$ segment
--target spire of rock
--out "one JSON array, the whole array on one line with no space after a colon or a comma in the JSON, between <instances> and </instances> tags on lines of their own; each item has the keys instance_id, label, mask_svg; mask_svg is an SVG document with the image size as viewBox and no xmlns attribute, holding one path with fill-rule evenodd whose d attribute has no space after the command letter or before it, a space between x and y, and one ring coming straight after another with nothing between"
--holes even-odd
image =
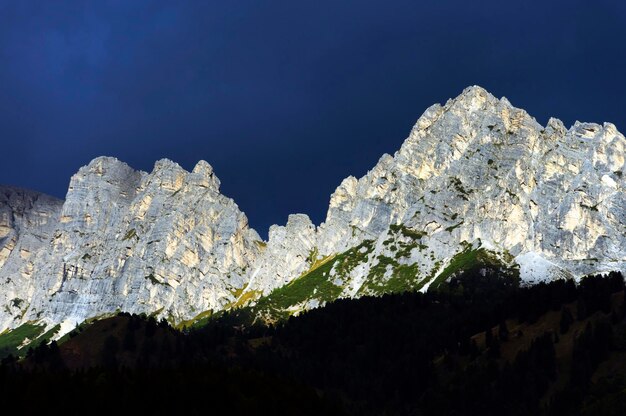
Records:
<instances>
[{"instance_id":1,"label":"spire of rock","mask_svg":"<svg viewBox=\"0 0 626 416\"><path fill-rule=\"evenodd\" d=\"M189 183L194 185L219 191L220 181L214 173L213 169L211 165L205 161L202 160L197 163L192 172L188 177Z\"/></svg>"}]
</instances>

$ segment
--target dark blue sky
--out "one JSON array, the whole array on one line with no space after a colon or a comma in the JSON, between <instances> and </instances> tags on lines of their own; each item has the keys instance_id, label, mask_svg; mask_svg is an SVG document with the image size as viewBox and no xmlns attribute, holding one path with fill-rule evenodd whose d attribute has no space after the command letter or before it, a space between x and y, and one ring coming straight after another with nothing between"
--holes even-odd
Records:
<instances>
[{"instance_id":1,"label":"dark blue sky","mask_svg":"<svg viewBox=\"0 0 626 416\"><path fill-rule=\"evenodd\" d=\"M0 1L0 183L23 186L63 197L71 174L98 155L113 155L139 169L151 171L154 161L166 156L190 170L200 158L211 162L221 180L223 193L234 198L263 236L271 223L285 223L288 213L307 212L317 224L323 220L330 194L346 175L362 176L385 153L397 151L416 119L429 105L457 95L468 85L478 84L524 108L544 124L552 114L569 125L574 121L610 121L626 132L626 8L623 0L565 1L328 1L260 0L204 1Z\"/></svg>"}]
</instances>

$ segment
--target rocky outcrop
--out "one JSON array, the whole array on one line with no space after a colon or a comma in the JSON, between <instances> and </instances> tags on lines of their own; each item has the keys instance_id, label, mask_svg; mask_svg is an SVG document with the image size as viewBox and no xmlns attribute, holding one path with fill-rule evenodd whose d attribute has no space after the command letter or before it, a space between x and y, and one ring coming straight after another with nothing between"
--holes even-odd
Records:
<instances>
[{"instance_id":1,"label":"rocky outcrop","mask_svg":"<svg viewBox=\"0 0 626 416\"><path fill-rule=\"evenodd\" d=\"M336 259L330 275L344 297L381 293L395 288L424 290L439 277L445 278L458 257L487 252L505 265L518 266L521 278L528 283L559 277L577 278L590 273L626 269L626 215L624 171L625 137L611 124L577 123L568 131L559 120L551 119L545 128L524 111L513 107L506 98L497 99L480 87L471 87L444 105L432 105L419 119L401 148L394 156L384 155L373 169L360 179L349 177L343 181L332 196L326 220L318 229L315 246L320 258L332 257L364 242L371 241L352 257L348 268L344 260ZM293 270L307 269L311 263L301 258L294 258ZM414 280L400 286L393 280L401 274ZM316 294L301 304L316 303Z\"/></svg>"},{"instance_id":2,"label":"rocky outcrop","mask_svg":"<svg viewBox=\"0 0 626 416\"><path fill-rule=\"evenodd\" d=\"M529 283L543 279L571 277L612 270L626 270L626 200L624 171L626 140L612 124L577 123L567 130L559 120L551 119L545 127L521 109L514 108L505 97L499 100L480 87L471 87L443 105L433 105L420 117L402 146L393 156L385 154L363 178L347 177L331 197L326 221L317 228L305 214L291 215L285 226L271 226L268 242L262 241L234 202L219 193L219 181L208 163L200 162L190 173L168 160L158 161L151 173L140 172L113 158L97 158L72 178L65 203L37 194L5 188L0 194L0 330L39 320L49 325L62 324L61 334L85 319L119 310L152 313L178 324L208 312L257 303L278 305L293 314L333 299L402 290L424 290L450 276L459 266L476 260L501 263ZM280 299L268 303L275 292Z\"/></svg>"},{"instance_id":3,"label":"rocky outcrop","mask_svg":"<svg viewBox=\"0 0 626 416\"><path fill-rule=\"evenodd\" d=\"M97 158L73 176L56 228L46 247L33 257L33 288L27 302L28 308L19 315L12 315L12 326L28 321L41 319L50 324L62 323L64 332L88 318L121 310L137 313L155 313L176 323L191 319L202 312L221 309L235 300L235 295L247 282L247 270L261 249L259 235L250 228L246 217L232 200L219 193L219 182L207 162L199 162L191 174L169 160L158 161L151 173L138 172L114 158Z\"/></svg>"},{"instance_id":4,"label":"rocky outcrop","mask_svg":"<svg viewBox=\"0 0 626 416\"><path fill-rule=\"evenodd\" d=\"M35 271L35 258L48 244L58 223L63 201L32 191L12 187L0 186L0 328L4 329L13 325L14 320L23 316L28 309L32 295L37 286L38 281L33 275Z\"/></svg>"},{"instance_id":5,"label":"rocky outcrop","mask_svg":"<svg viewBox=\"0 0 626 416\"><path fill-rule=\"evenodd\" d=\"M274 225L270 227L268 242L263 254L259 256L253 266L250 276L250 280L245 292L257 295L248 297L251 299L260 295L267 295L274 289L288 283L303 273L317 258L316 237L316 228L307 215L301 214L289 215L286 226Z\"/></svg>"},{"instance_id":6,"label":"rocky outcrop","mask_svg":"<svg viewBox=\"0 0 626 416\"><path fill-rule=\"evenodd\" d=\"M545 129L524 111L514 108L505 98L498 100L482 88L471 87L443 106L436 105L428 109L415 125L409 137L394 157L383 156L375 168L358 181L351 178L345 181L333 195L326 222L321 226L320 247L326 253L340 251L364 238L378 237L391 224L402 224L455 247L461 241L473 242L479 240L484 244L515 256L533 252L558 264L575 276L597 271L624 267L626 251L625 193L623 176L625 139L612 124L577 123L567 131L559 120L551 119ZM532 279L531 273L522 266L522 274Z\"/></svg>"}]
</instances>

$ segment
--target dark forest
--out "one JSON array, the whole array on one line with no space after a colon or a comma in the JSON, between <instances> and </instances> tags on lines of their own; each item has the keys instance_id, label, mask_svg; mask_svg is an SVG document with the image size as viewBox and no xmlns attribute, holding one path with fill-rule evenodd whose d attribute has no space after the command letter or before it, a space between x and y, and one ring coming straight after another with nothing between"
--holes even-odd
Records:
<instances>
[{"instance_id":1,"label":"dark forest","mask_svg":"<svg viewBox=\"0 0 626 416\"><path fill-rule=\"evenodd\" d=\"M340 300L273 325L245 325L249 320L236 312L219 315L200 328L175 330L164 321L124 313L74 330L67 341L46 343L30 349L23 358L5 357L0 372L0 386L6 406L14 404L28 413L81 413L100 402L98 410L122 412L138 407L143 413L164 414L183 411L193 414L270 414L439 415L489 414L524 415L622 414L626 409L626 329L623 276L618 273L584 278L578 285L569 279L520 288L516 280L502 276L498 270L476 269L453 278L434 291Z\"/></svg>"}]
</instances>

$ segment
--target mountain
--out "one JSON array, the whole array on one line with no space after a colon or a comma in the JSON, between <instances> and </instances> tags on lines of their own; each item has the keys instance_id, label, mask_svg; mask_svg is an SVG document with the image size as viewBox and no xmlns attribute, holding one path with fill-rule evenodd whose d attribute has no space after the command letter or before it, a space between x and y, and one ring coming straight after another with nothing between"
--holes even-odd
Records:
<instances>
[{"instance_id":1,"label":"mountain","mask_svg":"<svg viewBox=\"0 0 626 416\"><path fill-rule=\"evenodd\" d=\"M18 306L2 310L2 328L14 327L26 322L42 321L47 326L61 325L59 335L67 332L86 319L121 310L148 314L158 312L176 322L192 318L203 311L223 308L235 299L235 293L246 281L246 267L259 253L262 242L257 233L248 227L247 219L234 202L219 193L219 181L208 164L200 161L190 174L176 164L166 160L157 162L152 173L138 172L114 158L97 158L72 177L66 199L62 206L56 202L49 207L50 217L55 220L54 228L45 244L28 259L9 268L7 263L0 271L3 279L9 279L16 271L33 270L20 284L23 290L15 295L19 300L10 301Z\"/></svg>"},{"instance_id":2,"label":"mountain","mask_svg":"<svg viewBox=\"0 0 626 416\"><path fill-rule=\"evenodd\" d=\"M291 218L283 232L271 233L265 253L275 258L291 258L289 270L307 270L301 274L289 273L294 281L272 293L271 275L265 279L252 278L247 290L268 295L260 300L254 311L255 315L285 315L322 304L337 297L354 297L406 290L426 290L451 276L454 272L473 264L501 265L527 283L556 278L576 278L596 272L622 270L626 267L626 210L623 175L626 140L612 124L577 123L567 131L557 119L550 119L545 129L524 111L513 107L506 98L498 100L480 87L471 87L444 105L433 105L421 116L399 151L393 156L383 155L378 164L361 179L350 177L344 180L332 196L326 220L313 236L307 218ZM284 243L284 235L298 235L290 246ZM309 258L302 254L312 246Z\"/></svg>"},{"instance_id":3,"label":"mountain","mask_svg":"<svg viewBox=\"0 0 626 416\"><path fill-rule=\"evenodd\" d=\"M35 272L35 264L34 260L38 254L45 251L54 234L63 205L63 201L32 191L9 187L0 186L0 282L1 286L0 295L0 328L5 329L16 325L28 306L28 300L32 296L34 289L33 273Z\"/></svg>"},{"instance_id":4,"label":"mountain","mask_svg":"<svg viewBox=\"0 0 626 416\"><path fill-rule=\"evenodd\" d=\"M189 173L168 159L157 162L151 173L140 172L113 158L97 158L72 177L65 203L41 196L28 196L40 204L15 204L23 191L2 188L2 230L8 230L0 241L1 331L29 323L49 330L57 325L56 336L62 335L85 320L121 311L151 314L177 325L186 325L213 313L245 306L255 316L269 321L323 305L335 299L433 288L463 269L477 265L493 266L528 284L546 279L575 278L594 273L626 269L626 201L624 167L626 140L612 124L577 123L568 130L554 118L544 127L524 111L474 85L443 105L433 105L420 117L402 147L393 156L385 155L363 178L346 177L331 197L326 221L317 228L305 214L291 215L285 226L271 226L267 243L259 238L235 203L219 192L219 182L209 164L201 162ZM28 254L23 254L18 247L27 247ZM28 217L29 221L8 219Z\"/></svg>"}]
</instances>

